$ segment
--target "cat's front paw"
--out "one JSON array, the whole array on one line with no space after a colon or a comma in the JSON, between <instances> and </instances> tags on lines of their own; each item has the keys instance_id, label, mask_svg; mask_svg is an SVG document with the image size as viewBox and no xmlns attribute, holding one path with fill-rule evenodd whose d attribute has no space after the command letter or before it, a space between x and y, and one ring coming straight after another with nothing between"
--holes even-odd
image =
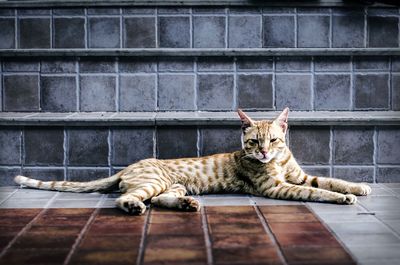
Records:
<instances>
[{"instance_id":1,"label":"cat's front paw","mask_svg":"<svg viewBox=\"0 0 400 265\"><path fill-rule=\"evenodd\" d=\"M372 191L371 187L369 185L365 184L357 184L351 187L351 193L355 195L365 196L366 195L370 194Z\"/></svg>"},{"instance_id":2,"label":"cat's front paw","mask_svg":"<svg viewBox=\"0 0 400 265\"><path fill-rule=\"evenodd\" d=\"M179 198L179 208L186 211L199 211L200 209L200 205L199 201L198 201L192 197L183 197Z\"/></svg>"},{"instance_id":3,"label":"cat's front paw","mask_svg":"<svg viewBox=\"0 0 400 265\"><path fill-rule=\"evenodd\" d=\"M346 194L342 196L336 201L340 204L346 204L350 205L351 204L355 204L357 201L357 197L355 195L351 194Z\"/></svg>"}]
</instances>

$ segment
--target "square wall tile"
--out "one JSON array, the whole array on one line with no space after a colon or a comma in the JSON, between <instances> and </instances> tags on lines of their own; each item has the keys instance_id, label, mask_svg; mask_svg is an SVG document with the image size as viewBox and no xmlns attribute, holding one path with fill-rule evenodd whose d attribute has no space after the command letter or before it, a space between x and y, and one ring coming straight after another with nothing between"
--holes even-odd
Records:
<instances>
[{"instance_id":1,"label":"square wall tile","mask_svg":"<svg viewBox=\"0 0 400 265\"><path fill-rule=\"evenodd\" d=\"M142 73L155 72L156 70L157 63L154 59L150 58L120 58L118 62L118 66L120 74L121 73Z\"/></svg>"},{"instance_id":2,"label":"square wall tile","mask_svg":"<svg viewBox=\"0 0 400 265\"><path fill-rule=\"evenodd\" d=\"M15 48L15 23L13 18L1 18L0 21L0 36L2 36L2 39L0 43L0 49L11 49Z\"/></svg>"},{"instance_id":3,"label":"square wall tile","mask_svg":"<svg viewBox=\"0 0 400 265\"><path fill-rule=\"evenodd\" d=\"M19 48L25 49L44 48L50 48L50 19L46 18L20 18L19 21Z\"/></svg>"},{"instance_id":4,"label":"square wall tile","mask_svg":"<svg viewBox=\"0 0 400 265\"><path fill-rule=\"evenodd\" d=\"M202 156L215 154L220 153L224 153L237 151L241 149L241 134L242 132L239 126L237 127L205 127L200 130L200 155Z\"/></svg>"},{"instance_id":5,"label":"square wall tile","mask_svg":"<svg viewBox=\"0 0 400 265\"><path fill-rule=\"evenodd\" d=\"M52 169L46 168L23 168L22 171L22 175L25 176L36 179L44 181L63 181L64 179L64 169L62 168L57 169L51 168ZM56 194L54 191L54 195Z\"/></svg>"},{"instance_id":6,"label":"square wall tile","mask_svg":"<svg viewBox=\"0 0 400 265\"><path fill-rule=\"evenodd\" d=\"M76 95L77 97L76 86L76 78L72 76L41 76L41 95L42 111L62 112L77 111L77 102Z\"/></svg>"},{"instance_id":7,"label":"square wall tile","mask_svg":"<svg viewBox=\"0 0 400 265\"><path fill-rule=\"evenodd\" d=\"M157 132L157 154L158 158L163 159L175 158L188 157L197 157L197 128L193 127L178 127L180 128L172 127L158 127Z\"/></svg>"},{"instance_id":8,"label":"square wall tile","mask_svg":"<svg viewBox=\"0 0 400 265\"><path fill-rule=\"evenodd\" d=\"M53 15L56 16L58 15L63 16L83 16L85 13L83 8L60 8L58 9L56 8L51 10L53 10Z\"/></svg>"},{"instance_id":9,"label":"square wall tile","mask_svg":"<svg viewBox=\"0 0 400 265\"><path fill-rule=\"evenodd\" d=\"M366 182L373 183L374 168L372 167L335 167L333 173L333 177L353 182Z\"/></svg>"},{"instance_id":10,"label":"square wall tile","mask_svg":"<svg viewBox=\"0 0 400 265\"><path fill-rule=\"evenodd\" d=\"M0 144L2 147L0 150L0 165L20 165L21 161L21 130L16 128L2 127L0 130Z\"/></svg>"},{"instance_id":11,"label":"square wall tile","mask_svg":"<svg viewBox=\"0 0 400 265\"><path fill-rule=\"evenodd\" d=\"M285 75L276 75L275 80L275 89L276 105L277 109L284 109L286 106L293 110L312 110L311 97L311 75L306 74L302 75Z\"/></svg>"},{"instance_id":12,"label":"square wall tile","mask_svg":"<svg viewBox=\"0 0 400 265\"><path fill-rule=\"evenodd\" d=\"M155 17L131 17L129 18L124 18L124 48L152 48L156 47L156 32Z\"/></svg>"},{"instance_id":13,"label":"square wall tile","mask_svg":"<svg viewBox=\"0 0 400 265\"><path fill-rule=\"evenodd\" d=\"M350 75L331 74L321 75L319 74L314 76L314 105L315 109L320 110L349 110L351 101L350 94L351 84L350 79Z\"/></svg>"},{"instance_id":14,"label":"square wall tile","mask_svg":"<svg viewBox=\"0 0 400 265\"><path fill-rule=\"evenodd\" d=\"M229 35L228 48L262 48L261 25L261 16L229 16L229 23L228 27L229 31L228 37Z\"/></svg>"},{"instance_id":15,"label":"square wall tile","mask_svg":"<svg viewBox=\"0 0 400 265\"><path fill-rule=\"evenodd\" d=\"M397 111L400 110L400 75L398 75L392 74L392 109Z\"/></svg>"},{"instance_id":16,"label":"square wall tile","mask_svg":"<svg viewBox=\"0 0 400 265\"><path fill-rule=\"evenodd\" d=\"M115 103L116 77L112 76L80 76L80 109L83 111L115 111L116 108Z\"/></svg>"},{"instance_id":17,"label":"square wall tile","mask_svg":"<svg viewBox=\"0 0 400 265\"><path fill-rule=\"evenodd\" d=\"M234 63L232 58L226 57L199 57L197 61L197 70L200 71L211 71L209 72L218 71L233 71Z\"/></svg>"},{"instance_id":18,"label":"square wall tile","mask_svg":"<svg viewBox=\"0 0 400 265\"><path fill-rule=\"evenodd\" d=\"M324 177L331 177L330 172L330 167L328 166L323 167L321 166L316 167L310 166L302 166L302 168L306 174L313 176Z\"/></svg>"},{"instance_id":19,"label":"square wall tile","mask_svg":"<svg viewBox=\"0 0 400 265\"><path fill-rule=\"evenodd\" d=\"M354 100L356 109L388 109L389 105L389 76L386 74L357 74L354 78Z\"/></svg>"},{"instance_id":20,"label":"square wall tile","mask_svg":"<svg viewBox=\"0 0 400 265\"><path fill-rule=\"evenodd\" d=\"M225 17L221 16L222 17L214 16L197 16L193 18L193 42L194 40L193 46L196 48L225 48Z\"/></svg>"},{"instance_id":21,"label":"square wall tile","mask_svg":"<svg viewBox=\"0 0 400 265\"><path fill-rule=\"evenodd\" d=\"M289 48L295 46L295 40L294 38L295 34L294 20L294 16L289 16L282 15L278 16L263 16L263 47L280 48Z\"/></svg>"},{"instance_id":22,"label":"square wall tile","mask_svg":"<svg viewBox=\"0 0 400 265\"><path fill-rule=\"evenodd\" d=\"M189 17L159 17L158 23L159 37L159 46L163 48L190 48L190 21Z\"/></svg>"},{"instance_id":23,"label":"square wall tile","mask_svg":"<svg viewBox=\"0 0 400 265\"><path fill-rule=\"evenodd\" d=\"M197 105L200 110L223 110L221 109L231 110L233 102L233 89L234 79L233 75L223 74L218 75L214 74L199 74L197 80L197 88L198 90Z\"/></svg>"},{"instance_id":24,"label":"square wall tile","mask_svg":"<svg viewBox=\"0 0 400 265\"><path fill-rule=\"evenodd\" d=\"M74 60L70 59L65 59L57 58L56 60L52 59L46 60L41 61L41 67L40 69L41 73L76 73L77 71L76 67L76 63Z\"/></svg>"},{"instance_id":25,"label":"square wall tile","mask_svg":"<svg viewBox=\"0 0 400 265\"><path fill-rule=\"evenodd\" d=\"M121 111L154 111L156 108L156 75L120 75L120 82L119 99L120 103L119 106Z\"/></svg>"},{"instance_id":26,"label":"square wall tile","mask_svg":"<svg viewBox=\"0 0 400 265\"><path fill-rule=\"evenodd\" d=\"M87 14L90 15L116 15L120 14L120 9L118 8L100 7L97 7L93 8L88 8L87 10Z\"/></svg>"},{"instance_id":27,"label":"square wall tile","mask_svg":"<svg viewBox=\"0 0 400 265\"><path fill-rule=\"evenodd\" d=\"M297 20L297 29L298 47L309 47L313 48L322 47L329 47L329 40L330 20L329 16L299 16Z\"/></svg>"},{"instance_id":28,"label":"square wall tile","mask_svg":"<svg viewBox=\"0 0 400 265\"><path fill-rule=\"evenodd\" d=\"M398 34L399 36L399 29L398 27L399 21L398 17L368 17L368 47L398 47L399 45Z\"/></svg>"},{"instance_id":29,"label":"square wall tile","mask_svg":"<svg viewBox=\"0 0 400 265\"><path fill-rule=\"evenodd\" d=\"M9 60L5 60L3 64L3 71L6 72L39 72L39 62L35 59L34 58L28 59L14 59L16 58Z\"/></svg>"},{"instance_id":30,"label":"square wall tile","mask_svg":"<svg viewBox=\"0 0 400 265\"><path fill-rule=\"evenodd\" d=\"M118 18L102 17L98 17L94 18L92 17L88 19L89 37L89 48L120 48L120 19Z\"/></svg>"},{"instance_id":31,"label":"square wall tile","mask_svg":"<svg viewBox=\"0 0 400 265\"><path fill-rule=\"evenodd\" d=\"M54 30L54 48L85 48L85 18L54 18Z\"/></svg>"},{"instance_id":32,"label":"square wall tile","mask_svg":"<svg viewBox=\"0 0 400 265\"><path fill-rule=\"evenodd\" d=\"M14 168L0 168L0 186L14 186L18 185L14 182L14 177L21 174L21 169L16 167L12 167Z\"/></svg>"},{"instance_id":33,"label":"square wall tile","mask_svg":"<svg viewBox=\"0 0 400 265\"><path fill-rule=\"evenodd\" d=\"M339 48L347 48L364 47L364 15L346 15L344 16L332 16L332 47Z\"/></svg>"},{"instance_id":34,"label":"square wall tile","mask_svg":"<svg viewBox=\"0 0 400 265\"><path fill-rule=\"evenodd\" d=\"M27 16L35 16L46 15L50 15L50 9L44 9L40 8L36 9L37 8L33 8L29 9L21 9L17 10L18 14L18 15Z\"/></svg>"},{"instance_id":35,"label":"square wall tile","mask_svg":"<svg viewBox=\"0 0 400 265\"><path fill-rule=\"evenodd\" d=\"M380 71L385 70L389 70L389 63L390 57L382 56L374 56L368 57L370 56L363 56L359 57L355 57L353 58L354 70L378 70Z\"/></svg>"},{"instance_id":36,"label":"square wall tile","mask_svg":"<svg viewBox=\"0 0 400 265\"><path fill-rule=\"evenodd\" d=\"M350 71L351 64L350 63L350 58L352 57L338 57L336 56L332 57L326 56L322 56L324 57L314 57L314 70L317 71Z\"/></svg>"},{"instance_id":37,"label":"square wall tile","mask_svg":"<svg viewBox=\"0 0 400 265\"><path fill-rule=\"evenodd\" d=\"M276 70L277 72L296 71L311 71L311 58L309 57L276 57Z\"/></svg>"},{"instance_id":38,"label":"square wall tile","mask_svg":"<svg viewBox=\"0 0 400 265\"><path fill-rule=\"evenodd\" d=\"M64 157L64 133L62 129L40 128L41 129L31 128L26 128L24 132L24 141L25 159L24 164L29 165L63 165Z\"/></svg>"},{"instance_id":39,"label":"square wall tile","mask_svg":"<svg viewBox=\"0 0 400 265\"><path fill-rule=\"evenodd\" d=\"M3 109L6 111L39 111L39 96L38 75L7 75L3 77Z\"/></svg>"},{"instance_id":40,"label":"square wall tile","mask_svg":"<svg viewBox=\"0 0 400 265\"><path fill-rule=\"evenodd\" d=\"M137 127L133 128L128 128L114 129L112 137L112 165L117 165L126 166L136 162L140 160L153 157L153 139L154 132L153 128L141 127Z\"/></svg>"},{"instance_id":41,"label":"square wall tile","mask_svg":"<svg viewBox=\"0 0 400 265\"><path fill-rule=\"evenodd\" d=\"M194 60L193 58L181 57L159 57L158 60L158 71L161 72L193 72L194 68Z\"/></svg>"},{"instance_id":42,"label":"square wall tile","mask_svg":"<svg viewBox=\"0 0 400 265\"><path fill-rule=\"evenodd\" d=\"M160 74L158 81L158 105L160 110L195 110L195 86L194 82L195 78L194 74L186 75L173 74L163 75Z\"/></svg>"},{"instance_id":43,"label":"square wall tile","mask_svg":"<svg viewBox=\"0 0 400 265\"><path fill-rule=\"evenodd\" d=\"M111 73L116 72L116 63L115 59L92 58L91 58L81 58L79 62L79 67L80 73Z\"/></svg>"},{"instance_id":44,"label":"square wall tile","mask_svg":"<svg viewBox=\"0 0 400 265\"><path fill-rule=\"evenodd\" d=\"M391 167L379 166L378 169L377 173L376 180L378 183L399 183L400 181L400 167Z\"/></svg>"},{"instance_id":45,"label":"square wall tile","mask_svg":"<svg viewBox=\"0 0 400 265\"><path fill-rule=\"evenodd\" d=\"M238 76L237 84L238 94L238 107L246 109L252 108L261 109L273 109L273 99L272 78L272 74L242 74Z\"/></svg>"},{"instance_id":46,"label":"square wall tile","mask_svg":"<svg viewBox=\"0 0 400 265\"><path fill-rule=\"evenodd\" d=\"M90 129L71 129L67 132L69 145L68 156L68 161L69 165L101 166L101 165L105 166L108 165L108 154L109 150L108 143L108 130L104 129L97 128L92 130Z\"/></svg>"},{"instance_id":47,"label":"square wall tile","mask_svg":"<svg viewBox=\"0 0 400 265\"><path fill-rule=\"evenodd\" d=\"M373 164L373 154L374 150L373 139L373 129L369 127L351 128L341 128L339 127L334 129L334 136L333 140L334 150L334 164L342 165L361 164Z\"/></svg>"},{"instance_id":48,"label":"square wall tile","mask_svg":"<svg viewBox=\"0 0 400 265\"><path fill-rule=\"evenodd\" d=\"M378 140L377 147L378 145L377 156L377 162L385 164L400 164L400 127L386 128L384 127L379 129L378 134Z\"/></svg>"},{"instance_id":49,"label":"square wall tile","mask_svg":"<svg viewBox=\"0 0 400 265\"><path fill-rule=\"evenodd\" d=\"M330 152L329 148L330 136L330 132L329 127L315 127L311 128L298 126L300 127L291 127L289 131L290 143L290 148L294 156L300 164L329 164L330 160Z\"/></svg>"},{"instance_id":50,"label":"square wall tile","mask_svg":"<svg viewBox=\"0 0 400 265\"><path fill-rule=\"evenodd\" d=\"M67 180L70 181L80 181L78 182L87 181L91 181L99 179L108 177L109 175L109 171L108 169L100 168L94 168L90 169L84 168L68 168L67 173Z\"/></svg>"},{"instance_id":51,"label":"square wall tile","mask_svg":"<svg viewBox=\"0 0 400 265\"><path fill-rule=\"evenodd\" d=\"M239 71L242 70L255 70L272 71L273 67L273 57L254 57L256 58L250 57L241 57L237 58L237 68Z\"/></svg>"}]
</instances>

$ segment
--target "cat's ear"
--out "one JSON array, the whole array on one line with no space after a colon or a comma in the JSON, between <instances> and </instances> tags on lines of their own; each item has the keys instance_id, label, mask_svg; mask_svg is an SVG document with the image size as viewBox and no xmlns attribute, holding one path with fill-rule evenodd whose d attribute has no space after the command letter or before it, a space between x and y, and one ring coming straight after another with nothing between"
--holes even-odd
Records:
<instances>
[{"instance_id":1,"label":"cat's ear","mask_svg":"<svg viewBox=\"0 0 400 265\"><path fill-rule=\"evenodd\" d=\"M237 112L241 120L242 124L242 129L245 129L246 128L254 125L254 121L248 116L240 109L238 109Z\"/></svg>"},{"instance_id":2,"label":"cat's ear","mask_svg":"<svg viewBox=\"0 0 400 265\"><path fill-rule=\"evenodd\" d=\"M281 127L285 134L288 128L288 120L289 108L285 108L275 120L275 123Z\"/></svg>"}]
</instances>

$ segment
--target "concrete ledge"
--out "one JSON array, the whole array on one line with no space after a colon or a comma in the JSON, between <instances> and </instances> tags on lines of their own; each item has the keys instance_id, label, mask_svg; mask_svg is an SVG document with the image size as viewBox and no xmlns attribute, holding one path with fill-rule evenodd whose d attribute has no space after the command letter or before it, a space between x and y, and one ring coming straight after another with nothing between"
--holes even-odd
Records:
<instances>
[{"instance_id":1,"label":"concrete ledge","mask_svg":"<svg viewBox=\"0 0 400 265\"><path fill-rule=\"evenodd\" d=\"M31 0L12 0L8 1L0 1L0 7L67 7L76 6L80 7L82 6L89 7L94 6L98 7L105 6L323 6L327 7L348 6L361 6L364 4L354 1L331 0L309 1L292 0L276 1L261 1L239 0L218 0L214 1L210 0L154 0L150 1L142 0L85 0L82 1L78 0L43 0L39 1ZM373 6L389 6L382 4L376 4Z\"/></svg>"},{"instance_id":2,"label":"concrete ledge","mask_svg":"<svg viewBox=\"0 0 400 265\"><path fill-rule=\"evenodd\" d=\"M236 126L240 124L236 112L130 112L107 113L105 112L87 113L28 113L2 112L0 115L0 126L133 126L191 126L195 125L208 126ZM289 120L290 125L322 125L326 126L333 125L341 125L345 126L352 125L400 125L400 111L382 111L366 112L358 111L328 112L324 111L312 112L306 112L292 111ZM254 112L248 111L249 115L255 119L272 119L277 116L279 112L275 111L263 112Z\"/></svg>"},{"instance_id":3,"label":"concrete ledge","mask_svg":"<svg viewBox=\"0 0 400 265\"><path fill-rule=\"evenodd\" d=\"M240 48L236 49L226 48L201 48L153 48L133 49L123 48L121 49L4 49L0 50L0 57L68 57L112 57L116 56L123 57L164 56L216 56L241 56L245 57L262 56L375 56L400 55L400 48L255 48Z\"/></svg>"}]
</instances>

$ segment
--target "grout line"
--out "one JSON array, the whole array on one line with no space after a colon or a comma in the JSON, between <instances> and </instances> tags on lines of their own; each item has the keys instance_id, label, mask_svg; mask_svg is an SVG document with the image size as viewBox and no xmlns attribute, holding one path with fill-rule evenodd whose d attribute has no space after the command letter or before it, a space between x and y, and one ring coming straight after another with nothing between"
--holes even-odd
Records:
<instances>
[{"instance_id":1,"label":"grout line","mask_svg":"<svg viewBox=\"0 0 400 265\"><path fill-rule=\"evenodd\" d=\"M332 14L333 12L331 8L329 11L329 37L328 35L329 48L332 48L333 46L333 16Z\"/></svg>"},{"instance_id":2,"label":"grout line","mask_svg":"<svg viewBox=\"0 0 400 265\"><path fill-rule=\"evenodd\" d=\"M378 156L377 158L378 153L377 151L378 145L377 141L378 135L378 131L376 126L374 126L373 139L373 162L374 168L373 179L373 183L377 183L377 172L378 168L377 164Z\"/></svg>"},{"instance_id":3,"label":"grout line","mask_svg":"<svg viewBox=\"0 0 400 265\"><path fill-rule=\"evenodd\" d=\"M225 39L225 48L228 48L230 46L229 39L229 26L230 14L231 16L229 9L226 9L225 18L225 37L224 35Z\"/></svg>"},{"instance_id":4,"label":"grout line","mask_svg":"<svg viewBox=\"0 0 400 265\"><path fill-rule=\"evenodd\" d=\"M210 233L208 227L208 222L207 217L205 212L205 208L204 205L201 209L202 225L204 237L205 244L207 257L207 265L211 265L213 264L212 245L210 237Z\"/></svg>"},{"instance_id":5,"label":"grout line","mask_svg":"<svg viewBox=\"0 0 400 265\"><path fill-rule=\"evenodd\" d=\"M330 177L333 178L334 176L334 171L333 169L335 152L334 151L334 127L332 126L330 126L330 137L329 141L330 155L330 167L329 171L330 173Z\"/></svg>"},{"instance_id":6,"label":"grout line","mask_svg":"<svg viewBox=\"0 0 400 265\"><path fill-rule=\"evenodd\" d=\"M81 79L80 72L80 59L79 59L75 61L76 65L76 98L76 111L79 112L80 112L81 107L80 100L80 77Z\"/></svg>"},{"instance_id":7,"label":"grout line","mask_svg":"<svg viewBox=\"0 0 400 265\"><path fill-rule=\"evenodd\" d=\"M113 63L114 63L114 70L116 74L115 83L115 100L114 98L115 104L115 112L119 112L120 110L119 102L120 94L120 79L119 66L118 68L119 62L119 58L117 57Z\"/></svg>"},{"instance_id":8,"label":"grout line","mask_svg":"<svg viewBox=\"0 0 400 265\"><path fill-rule=\"evenodd\" d=\"M363 45L365 49L368 45L368 39L369 39L367 27L367 10L368 9L364 8L364 30L363 28L364 32Z\"/></svg>"},{"instance_id":9,"label":"grout line","mask_svg":"<svg viewBox=\"0 0 400 265\"><path fill-rule=\"evenodd\" d=\"M7 251L12 247L19 237L31 228L34 222L36 222L48 209L48 208L58 195L58 191L53 197L49 199L49 200L41 211L28 223L22 229L3 249L0 253L0 259L4 256Z\"/></svg>"},{"instance_id":10,"label":"grout line","mask_svg":"<svg viewBox=\"0 0 400 265\"><path fill-rule=\"evenodd\" d=\"M120 27L119 36L120 44L120 48L123 48L125 46L123 41L126 39L124 35L124 31L125 33L123 26L124 28L124 22L123 24L124 18L122 11L122 8L119 8L119 23Z\"/></svg>"},{"instance_id":11,"label":"grout line","mask_svg":"<svg viewBox=\"0 0 400 265\"><path fill-rule=\"evenodd\" d=\"M146 237L148 233L150 218L152 212L152 208L150 207L148 210L146 218L144 224L138 251L138 255L136 261L136 265L142 265L144 261L144 257L146 244Z\"/></svg>"},{"instance_id":12,"label":"grout line","mask_svg":"<svg viewBox=\"0 0 400 265\"><path fill-rule=\"evenodd\" d=\"M21 175L22 173L23 168L24 170L25 160L25 128L24 126L21 130L21 145L20 149L21 155L20 153L21 163Z\"/></svg>"},{"instance_id":13,"label":"grout line","mask_svg":"<svg viewBox=\"0 0 400 265\"><path fill-rule=\"evenodd\" d=\"M111 163L112 159L113 143L112 145L113 132L110 127L108 130L107 140L108 148L108 159L107 157L108 162L109 176L113 175L112 172L112 165Z\"/></svg>"},{"instance_id":14,"label":"grout line","mask_svg":"<svg viewBox=\"0 0 400 265\"><path fill-rule=\"evenodd\" d=\"M355 102L354 95L354 91L353 91L355 86L354 71L354 59L352 55L350 58L350 90L349 95L350 101L350 105L349 107L350 111L354 110L354 100Z\"/></svg>"},{"instance_id":15,"label":"grout line","mask_svg":"<svg viewBox=\"0 0 400 265\"><path fill-rule=\"evenodd\" d=\"M155 8L155 14L154 12L155 22L155 40L156 44L155 47L158 48L160 47L159 39L159 35L158 18L158 8Z\"/></svg>"},{"instance_id":16,"label":"grout line","mask_svg":"<svg viewBox=\"0 0 400 265\"><path fill-rule=\"evenodd\" d=\"M294 44L294 48L298 48L298 33L297 35L298 27L298 15L297 11L298 12L297 8L295 8L294 21L294 39L295 43Z\"/></svg>"},{"instance_id":17,"label":"grout line","mask_svg":"<svg viewBox=\"0 0 400 265\"><path fill-rule=\"evenodd\" d=\"M315 70L314 57L311 57L310 61L311 65L311 80L310 89L311 89L310 93L311 99L310 98L311 104L311 110L315 111L315 92Z\"/></svg>"},{"instance_id":18,"label":"grout line","mask_svg":"<svg viewBox=\"0 0 400 265\"><path fill-rule=\"evenodd\" d=\"M194 30L193 15L192 10L190 7L189 16L190 14L189 19L189 36L190 40L189 47L194 48Z\"/></svg>"},{"instance_id":19,"label":"grout line","mask_svg":"<svg viewBox=\"0 0 400 265\"><path fill-rule=\"evenodd\" d=\"M21 48L19 46L18 38L19 30L18 24L19 25L17 10L16 8L14 11L14 28L15 26L14 39L15 43L14 45L15 49Z\"/></svg>"},{"instance_id":20,"label":"grout line","mask_svg":"<svg viewBox=\"0 0 400 265\"><path fill-rule=\"evenodd\" d=\"M95 209L82 229L79 234L73 245L70 250L70 251L65 259L63 263L65 265L69 263L78 246L83 238L86 232L94 221L95 217L96 217L100 210L100 208L95 208Z\"/></svg>"},{"instance_id":21,"label":"grout line","mask_svg":"<svg viewBox=\"0 0 400 265\"><path fill-rule=\"evenodd\" d=\"M285 258L285 257L277 240L271 229L262 213L257 205L253 205L253 209L254 208L259 219L266 233L271 240L273 245L276 247L278 256L282 262L282 264L287 265L288 263Z\"/></svg>"},{"instance_id":22,"label":"grout line","mask_svg":"<svg viewBox=\"0 0 400 265\"><path fill-rule=\"evenodd\" d=\"M63 150L64 157L63 161L64 175L64 181L68 180L67 179L67 150L68 146L67 142L68 140L67 131L64 127L63 132Z\"/></svg>"},{"instance_id":23,"label":"grout line","mask_svg":"<svg viewBox=\"0 0 400 265\"><path fill-rule=\"evenodd\" d=\"M4 198L0 201L0 205L5 202L17 192L20 188L16 188L15 191L14 191L10 194ZM21 186L22 185L18 186L21 187Z\"/></svg>"},{"instance_id":24,"label":"grout line","mask_svg":"<svg viewBox=\"0 0 400 265\"><path fill-rule=\"evenodd\" d=\"M239 107L238 104L238 86L237 88L238 83L237 66L237 62L236 58L237 57L233 58L233 92L232 109L233 111L237 109Z\"/></svg>"}]
</instances>

